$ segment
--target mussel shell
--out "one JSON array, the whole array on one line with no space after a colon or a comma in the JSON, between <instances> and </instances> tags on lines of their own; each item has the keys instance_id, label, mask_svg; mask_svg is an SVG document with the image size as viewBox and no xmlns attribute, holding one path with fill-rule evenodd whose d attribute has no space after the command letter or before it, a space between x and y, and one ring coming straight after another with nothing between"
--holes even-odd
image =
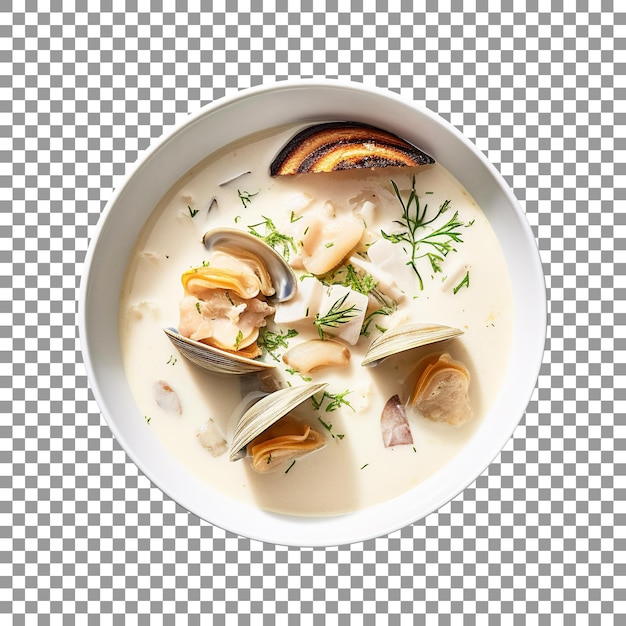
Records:
<instances>
[{"instance_id":1,"label":"mussel shell","mask_svg":"<svg viewBox=\"0 0 626 626\"><path fill-rule=\"evenodd\" d=\"M180 335L175 328L168 327L163 329L170 340L183 356L193 363L203 368L217 373L241 375L268 369L275 368L274 364L258 361L216 348Z\"/></svg>"},{"instance_id":2,"label":"mussel shell","mask_svg":"<svg viewBox=\"0 0 626 626\"><path fill-rule=\"evenodd\" d=\"M462 330L453 327L431 324L405 324L388 330L372 342L362 362L362 366L374 366L387 357L412 349L458 337L463 334Z\"/></svg>"},{"instance_id":3,"label":"mussel shell","mask_svg":"<svg viewBox=\"0 0 626 626\"><path fill-rule=\"evenodd\" d=\"M230 449L230 460L235 461L242 457L242 452L249 443L264 431L303 402L326 387L328 383L306 383L308 384L285 388L266 395L253 405L240 417L234 432Z\"/></svg>"}]
</instances>

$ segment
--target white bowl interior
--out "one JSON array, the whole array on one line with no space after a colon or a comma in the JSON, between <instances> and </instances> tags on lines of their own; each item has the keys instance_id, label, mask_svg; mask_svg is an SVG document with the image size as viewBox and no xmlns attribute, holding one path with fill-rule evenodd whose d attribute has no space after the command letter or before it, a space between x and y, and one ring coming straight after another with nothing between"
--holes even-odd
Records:
<instances>
[{"instance_id":1,"label":"white bowl interior","mask_svg":"<svg viewBox=\"0 0 626 626\"><path fill-rule=\"evenodd\" d=\"M205 520L243 536L279 544L306 546L339 545L383 535L412 523L446 503L479 476L504 446L523 415L536 382L543 353L546 327L545 290L541 265L532 232L520 206L497 171L470 142L440 117L393 94L357 85L330 81L289 82L251 89L203 108L154 145L138 163L106 207L89 250L81 290L80 313L81 344L93 393L114 435L145 475L177 502ZM148 216L171 186L196 163L222 146L256 132L286 123L347 118L383 127L417 144L441 163L468 189L489 219L501 243L514 287L515 326L510 365L496 402L468 444L449 464L428 480L402 496L372 508L337 517L311 518L280 516L235 501L209 487L180 464L145 427L124 374L118 330L119 297L129 256Z\"/></svg>"}]
</instances>

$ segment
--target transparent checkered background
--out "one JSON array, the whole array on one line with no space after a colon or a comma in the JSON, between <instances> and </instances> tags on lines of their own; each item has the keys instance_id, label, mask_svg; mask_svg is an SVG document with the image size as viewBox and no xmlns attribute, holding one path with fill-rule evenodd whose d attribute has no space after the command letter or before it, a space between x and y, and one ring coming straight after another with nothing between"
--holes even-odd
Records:
<instances>
[{"instance_id":1,"label":"transparent checkered background","mask_svg":"<svg viewBox=\"0 0 626 626\"><path fill-rule=\"evenodd\" d=\"M624 387L626 107L626 13L622 0L386 2L378 1L228 2L145 2L28 0L0 6L0 82L1 322L0 623L105 623L224 623L227 614L274 614L279 623L341 623L351 613L355 622L469 624L626 624ZM128 168L154 139L206 103L266 79L297 77L343 77L387 88L425 104L465 132L501 171L525 207L541 252L549 297L549 328L544 363L527 414L500 456L474 484L437 513L387 537L335 549L278 548L234 536L193 517L151 486L115 443L90 393L77 338L77 294L87 246L104 205Z\"/></svg>"}]
</instances>

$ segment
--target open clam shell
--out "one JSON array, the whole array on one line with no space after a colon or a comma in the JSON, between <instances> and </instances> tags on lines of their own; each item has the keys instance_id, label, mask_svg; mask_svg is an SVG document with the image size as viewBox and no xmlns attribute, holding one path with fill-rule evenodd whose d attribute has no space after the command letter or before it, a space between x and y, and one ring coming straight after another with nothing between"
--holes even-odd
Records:
<instances>
[{"instance_id":1,"label":"open clam shell","mask_svg":"<svg viewBox=\"0 0 626 626\"><path fill-rule=\"evenodd\" d=\"M263 241L253 235L235 229L221 228L206 232L203 238L203 242L208 251L218 250L224 252L230 252L236 256L239 249L247 252L261 260L270 275L275 292L268 300L278 302L287 301L296 294L298 281L292 269L281 255Z\"/></svg>"},{"instance_id":2,"label":"open clam shell","mask_svg":"<svg viewBox=\"0 0 626 626\"><path fill-rule=\"evenodd\" d=\"M463 331L459 329L447 326L431 324L406 324L388 330L372 342L362 362L362 366L375 366L383 359L407 350L443 341L462 335Z\"/></svg>"},{"instance_id":3,"label":"open clam shell","mask_svg":"<svg viewBox=\"0 0 626 626\"><path fill-rule=\"evenodd\" d=\"M175 328L168 327L163 329L170 340L183 356L193 363L203 368L217 373L241 375L268 369L276 367L275 365L248 358L216 348L180 335Z\"/></svg>"},{"instance_id":4,"label":"open clam shell","mask_svg":"<svg viewBox=\"0 0 626 626\"><path fill-rule=\"evenodd\" d=\"M249 443L273 424L303 402L326 387L328 383L308 383L308 384L285 388L267 395L250 407L240 418L234 432L230 448L230 461L239 460L245 453L245 448Z\"/></svg>"}]
</instances>

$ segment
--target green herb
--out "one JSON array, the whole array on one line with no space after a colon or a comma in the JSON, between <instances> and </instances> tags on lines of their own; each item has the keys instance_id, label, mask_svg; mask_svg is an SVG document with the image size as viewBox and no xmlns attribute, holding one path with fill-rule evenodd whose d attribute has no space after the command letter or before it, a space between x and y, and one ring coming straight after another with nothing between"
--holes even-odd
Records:
<instances>
[{"instance_id":1,"label":"green herb","mask_svg":"<svg viewBox=\"0 0 626 626\"><path fill-rule=\"evenodd\" d=\"M370 464L368 463L365 464L360 468L361 470L368 466Z\"/></svg>"},{"instance_id":2,"label":"green herb","mask_svg":"<svg viewBox=\"0 0 626 626\"><path fill-rule=\"evenodd\" d=\"M196 309L199 315L200 313L201 315L200 303L201 302L197 301L195 307L196 305Z\"/></svg>"},{"instance_id":3,"label":"green herb","mask_svg":"<svg viewBox=\"0 0 626 626\"><path fill-rule=\"evenodd\" d=\"M308 319L309 313L309 307L306 308L305 317L307 317Z\"/></svg>"},{"instance_id":4,"label":"green herb","mask_svg":"<svg viewBox=\"0 0 626 626\"><path fill-rule=\"evenodd\" d=\"M172 355L171 354L166 364L170 364L173 365L177 362L177 358Z\"/></svg>"},{"instance_id":5,"label":"green herb","mask_svg":"<svg viewBox=\"0 0 626 626\"><path fill-rule=\"evenodd\" d=\"M295 212L293 211L291 211L290 219L290 223L293 223L298 221L303 218L303 216L295 217Z\"/></svg>"},{"instance_id":6,"label":"green herb","mask_svg":"<svg viewBox=\"0 0 626 626\"><path fill-rule=\"evenodd\" d=\"M252 198L257 195L258 195L259 191L255 193L250 193L246 191L243 191L238 189L237 191L244 208L245 208L252 202Z\"/></svg>"},{"instance_id":7,"label":"green herb","mask_svg":"<svg viewBox=\"0 0 626 626\"><path fill-rule=\"evenodd\" d=\"M189 211L191 218L194 218L197 214L200 211L196 209L197 210L192 209L189 205L187 207Z\"/></svg>"},{"instance_id":8,"label":"green herb","mask_svg":"<svg viewBox=\"0 0 626 626\"><path fill-rule=\"evenodd\" d=\"M424 193L427 195L431 195L435 192L430 191L428 191Z\"/></svg>"},{"instance_id":9,"label":"green herb","mask_svg":"<svg viewBox=\"0 0 626 626\"><path fill-rule=\"evenodd\" d=\"M317 312L314 322L318 330L318 333L321 339L324 339L324 328L336 328L340 325L346 323L351 319L357 316L360 311L355 304L342 309L349 294L347 292L343 297L339 299L333 304L325 315L321 315Z\"/></svg>"},{"instance_id":10,"label":"green herb","mask_svg":"<svg viewBox=\"0 0 626 626\"><path fill-rule=\"evenodd\" d=\"M383 333L387 331L389 329L379 326L381 325L375 324L376 329L380 331L379 332Z\"/></svg>"},{"instance_id":11,"label":"green herb","mask_svg":"<svg viewBox=\"0 0 626 626\"><path fill-rule=\"evenodd\" d=\"M368 338L370 334L369 328L372 322L374 317L382 315L383 316L389 316L396 312L398 307L396 301L391 301L391 303L383 306L376 310L371 312L365 317L362 328L360 334ZM386 329L381 329L378 325L374 325L382 332L385 332Z\"/></svg>"},{"instance_id":12,"label":"green herb","mask_svg":"<svg viewBox=\"0 0 626 626\"><path fill-rule=\"evenodd\" d=\"M325 412L332 412L341 407L339 406L345 405L355 411L354 407L344 397L353 392L349 390L345 390L344 392L338 394L334 394L324 391L319 399L314 396L311 397L311 401L314 409L319 411L325 400L329 401L325 407Z\"/></svg>"},{"instance_id":13,"label":"green herb","mask_svg":"<svg viewBox=\"0 0 626 626\"><path fill-rule=\"evenodd\" d=\"M209 262L205 260L202 263L202 267L208 267L210 266L210 262Z\"/></svg>"},{"instance_id":14,"label":"green herb","mask_svg":"<svg viewBox=\"0 0 626 626\"><path fill-rule=\"evenodd\" d=\"M303 236L306 236L307 232L308 233L310 226L307 226L304 231L303 234Z\"/></svg>"},{"instance_id":15,"label":"green herb","mask_svg":"<svg viewBox=\"0 0 626 626\"><path fill-rule=\"evenodd\" d=\"M241 330L239 330L237 334L234 346L235 350L239 350L240 345L244 338L243 334Z\"/></svg>"},{"instance_id":16,"label":"green herb","mask_svg":"<svg viewBox=\"0 0 626 626\"><path fill-rule=\"evenodd\" d=\"M381 230L382 236L393 243L399 243L408 244L409 248L408 252L410 259L407 263L412 269L419 280L420 290L424 288L423 281L417 263L419 259L426 257L429 261L434 272L441 272L441 263L450 251L455 251L454 243L462 242L461 235L458 229L466 225L458 219L458 210L443 226L421 235L418 231L433 223L451 207L449 199L443 202L434 216L427 215L428 205L421 208L419 198L415 189L415 176L413 176L411 191L405 204L395 182L391 181L395 193L402 207L402 218L394 221L405 229L401 232L388 234Z\"/></svg>"},{"instance_id":17,"label":"green herb","mask_svg":"<svg viewBox=\"0 0 626 626\"><path fill-rule=\"evenodd\" d=\"M325 244L325 248L329 248L334 246L334 242L329 242Z\"/></svg>"},{"instance_id":18,"label":"green herb","mask_svg":"<svg viewBox=\"0 0 626 626\"><path fill-rule=\"evenodd\" d=\"M229 290L225 290L224 294L229 301L230 303L233 307L236 306L230 294L230 292Z\"/></svg>"},{"instance_id":19,"label":"green herb","mask_svg":"<svg viewBox=\"0 0 626 626\"><path fill-rule=\"evenodd\" d=\"M271 462L271 452L268 456L267 463L268 464L272 463Z\"/></svg>"},{"instance_id":20,"label":"green herb","mask_svg":"<svg viewBox=\"0 0 626 626\"><path fill-rule=\"evenodd\" d=\"M473 219L464 226L468 227L471 227L475 222L475 218Z\"/></svg>"},{"instance_id":21,"label":"green herb","mask_svg":"<svg viewBox=\"0 0 626 626\"><path fill-rule=\"evenodd\" d=\"M281 329L278 333L270 331L266 327L260 328L260 330L257 342L259 347L267 353L270 354L275 361L279 361L276 351L281 347L285 349L289 347L287 340L299 335L297 331L293 329L289 329L285 332Z\"/></svg>"},{"instance_id":22,"label":"green herb","mask_svg":"<svg viewBox=\"0 0 626 626\"><path fill-rule=\"evenodd\" d=\"M240 215L236 215L234 219L234 223L237 224L241 218L241 216Z\"/></svg>"},{"instance_id":23,"label":"green herb","mask_svg":"<svg viewBox=\"0 0 626 626\"><path fill-rule=\"evenodd\" d=\"M299 280L302 281L307 278L316 278L316 276L314 274L310 273L304 273L299 276Z\"/></svg>"},{"instance_id":24,"label":"green herb","mask_svg":"<svg viewBox=\"0 0 626 626\"><path fill-rule=\"evenodd\" d=\"M311 377L304 376L302 373L295 369L291 368L286 368L286 372L292 375L298 375L303 381L308 382L312 381Z\"/></svg>"},{"instance_id":25,"label":"green herb","mask_svg":"<svg viewBox=\"0 0 626 626\"><path fill-rule=\"evenodd\" d=\"M290 249L295 253L297 250L292 237L279 232L272 220L262 215L264 221L253 225L249 225L248 229L250 233L260 238L271 247L281 253L284 258L288 260L290 256ZM256 230L259 226L264 226L266 232L263 234Z\"/></svg>"},{"instance_id":26,"label":"green herb","mask_svg":"<svg viewBox=\"0 0 626 626\"><path fill-rule=\"evenodd\" d=\"M286 470L284 473L287 474L295 464L296 462L295 458Z\"/></svg>"},{"instance_id":27,"label":"green herb","mask_svg":"<svg viewBox=\"0 0 626 626\"><path fill-rule=\"evenodd\" d=\"M413 445L413 448L412 448L415 453L417 452L415 447Z\"/></svg>"},{"instance_id":28,"label":"green herb","mask_svg":"<svg viewBox=\"0 0 626 626\"><path fill-rule=\"evenodd\" d=\"M470 284L469 275L469 270L467 270L465 275L463 279L453 290L453 294L456 295L459 290L464 286L468 288L469 288Z\"/></svg>"},{"instance_id":29,"label":"green herb","mask_svg":"<svg viewBox=\"0 0 626 626\"><path fill-rule=\"evenodd\" d=\"M146 424L150 425L151 421L152 418L147 416L148 415L144 415L144 417Z\"/></svg>"},{"instance_id":30,"label":"green herb","mask_svg":"<svg viewBox=\"0 0 626 626\"><path fill-rule=\"evenodd\" d=\"M337 438L341 440L346 436L343 434L338 434L332 433L332 428L333 428L332 424L327 423L318 416L318 420L322 425L330 434L332 438Z\"/></svg>"}]
</instances>

